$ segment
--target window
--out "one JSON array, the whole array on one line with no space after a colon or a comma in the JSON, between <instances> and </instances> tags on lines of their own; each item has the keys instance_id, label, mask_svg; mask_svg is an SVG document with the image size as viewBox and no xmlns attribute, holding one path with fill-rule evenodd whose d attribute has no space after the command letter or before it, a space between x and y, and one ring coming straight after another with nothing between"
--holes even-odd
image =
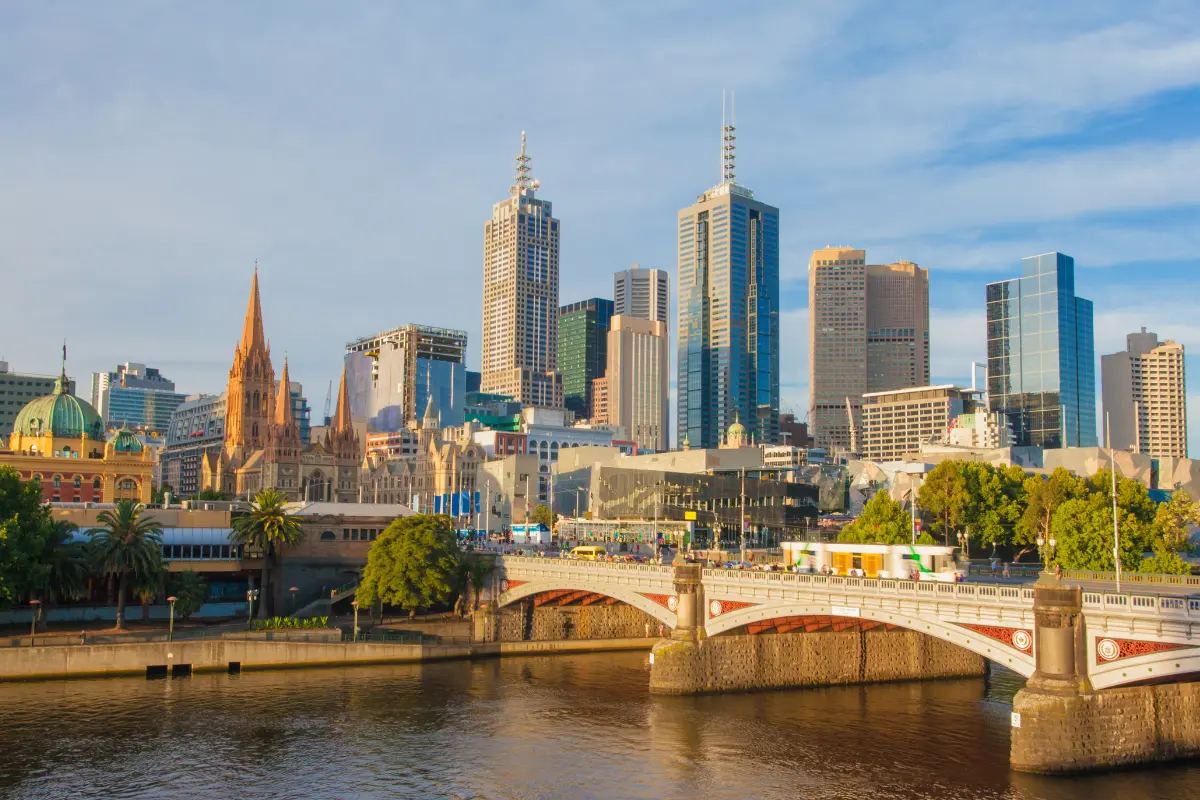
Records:
<instances>
[{"instance_id":1,"label":"window","mask_svg":"<svg viewBox=\"0 0 1200 800\"><path fill-rule=\"evenodd\" d=\"M77 489L81 488L82 479L80 475L75 475L73 479L73 487Z\"/></svg>"},{"instance_id":2,"label":"window","mask_svg":"<svg viewBox=\"0 0 1200 800\"><path fill-rule=\"evenodd\" d=\"M331 530L325 530L320 535L320 541L332 541L336 540L336 534Z\"/></svg>"},{"instance_id":3,"label":"window","mask_svg":"<svg viewBox=\"0 0 1200 800\"><path fill-rule=\"evenodd\" d=\"M54 475L53 480L53 488L59 488L61 484L61 475Z\"/></svg>"},{"instance_id":4,"label":"window","mask_svg":"<svg viewBox=\"0 0 1200 800\"><path fill-rule=\"evenodd\" d=\"M94 477L92 485L93 490L98 491L101 489L101 479L98 477Z\"/></svg>"}]
</instances>

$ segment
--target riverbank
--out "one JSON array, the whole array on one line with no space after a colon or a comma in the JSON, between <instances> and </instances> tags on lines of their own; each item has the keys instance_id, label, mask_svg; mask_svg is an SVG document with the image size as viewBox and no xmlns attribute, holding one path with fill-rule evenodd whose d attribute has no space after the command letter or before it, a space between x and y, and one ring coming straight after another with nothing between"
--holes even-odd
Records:
<instances>
[{"instance_id":1,"label":"riverbank","mask_svg":"<svg viewBox=\"0 0 1200 800\"><path fill-rule=\"evenodd\" d=\"M446 644L396 644L381 642L341 642L277 641L230 637L219 639L142 643L0 648L0 682L50 680L78 678L183 675L194 673L414 663L513 656L620 651L649 650L659 640L650 638Z\"/></svg>"}]
</instances>

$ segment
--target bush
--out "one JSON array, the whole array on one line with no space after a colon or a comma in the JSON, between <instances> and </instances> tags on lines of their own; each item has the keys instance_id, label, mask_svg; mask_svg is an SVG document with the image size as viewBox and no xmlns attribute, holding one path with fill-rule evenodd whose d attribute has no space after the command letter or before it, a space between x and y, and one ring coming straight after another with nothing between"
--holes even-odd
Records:
<instances>
[{"instance_id":1,"label":"bush","mask_svg":"<svg viewBox=\"0 0 1200 800\"><path fill-rule=\"evenodd\" d=\"M251 627L255 630L298 630L323 629L328 626L328 616L322 616L305 618L283 617L276 616L272 618L263 620L254 620Z\"/></svg>"}]
</instances>

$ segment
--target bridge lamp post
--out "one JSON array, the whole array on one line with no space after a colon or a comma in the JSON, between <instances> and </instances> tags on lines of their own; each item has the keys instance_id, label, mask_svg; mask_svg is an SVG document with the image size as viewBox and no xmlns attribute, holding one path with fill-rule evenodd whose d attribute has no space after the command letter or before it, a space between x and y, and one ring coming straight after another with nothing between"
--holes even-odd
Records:
<instances>
[{"instance_id":1,"label":"bridge lamp post","mask_svg":"<svg viewBox=\"0 0 1200 800\"><path fill-rule=\"evenodd\" d=\"M1039 548L1039 551L1043 558L1044 566L1043 576L1048 577L1050 572L1050 563L1057 543L1055 537L1046 538L1042 536L1038 536L1036 541Z\"/></svg>"},{"instance_id":2,"label":"bridge lamp post","mask_svg":"<svg viewBox=\"0 0 1200 800\"><path fill-rule=\"evenodd\" d=\"M359 633L358 615L359 609L359 601L355 600L351 602L354 613L353 639L356 643Z\"/></svg>"},{"instance_id":3,"label":"bridge lamp post","mask_svg":"<svg viewBox=\"0 0 1200 800\"><path fill-rule=\"evenodd\" d=\"M957 538L961 553L963 562L969 566L969 527L966 531L957 533Z\"/></svg>"},{"instance_id":4,"label":"bridge lamp post","mask_svg":"<svg viewBox=\"0 0 1200 800\"><path fill-rule=\"evenodd\" d=\"M35 645L36 626L40 610L41 601L37 599L31 599L29 603L32 612L31 619L31 647Z\"/></svg>"},{"instance_id":5,"label":"bridge lamp post","mask_svg":"<svg viewBox=\"0 0 1200 800\"><path fill-rule=\"evenodd\" d=\"M251 589L247 591L248 608L249 606L248 615L248 627L252 626L254 602L259 594L259 589Z\"/></svg>"},{"instance_id":6,"label":"bridge lamp post","mask_svg":"<svg viewBox=\"0 0 1200 800\"><path fill-rule=\"evenodd\" d=\"M170 596L166 598L169 604L169 619L168 642L173 641L174 612L174 608L177 598L174 596Z\"/></svg>"}]
</instances>

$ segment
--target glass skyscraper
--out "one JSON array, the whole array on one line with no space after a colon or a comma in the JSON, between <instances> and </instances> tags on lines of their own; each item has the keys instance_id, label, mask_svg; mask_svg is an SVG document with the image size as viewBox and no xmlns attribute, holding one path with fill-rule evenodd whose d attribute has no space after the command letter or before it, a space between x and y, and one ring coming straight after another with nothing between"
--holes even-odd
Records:
<instances>
[{"instance_id":1,"label":"glass skyscraper","mask_svg":"<svg viewBox=\"0 0 1200 800\"><path fill-rule=\"evenodd\" d=\"M758 443L777 443L779 433L779 209L755 200L752 191L734 183L731 168L722 183L701 195L695 204L678 213L678 294L679 300L677 445L686 442L693 448L718 447L725 430L739 420Z\"/></svg>"},{"instance_id":2,"label":"glass skyscraper","mask_svg":"<svg viewBox=\"0 0 1200 800\"><path fill-rule=\"evenodd\" d=\"M1094 338L1092 301L1075 296L1074 259L1055 252L1023 258L1021 277L986 285L989 410L1005 414L1012 427L1015 445L1048 447L1096 447Z\"/></svg>"},{"instance_id":3,"label":"glass skyscraper","mask_svg":"<svg viewBox=\"0 0 1200 800\"><path fill-rule=\"evenodd\" d=\"M611 318L614 312L614 301L601 298L593 298L560 307L558 328L557 367L562 376L564 405L580 417L589 416L592 405L592 380L605 376L607 361L607 344Z\"/></svg>"}]
</instances>

